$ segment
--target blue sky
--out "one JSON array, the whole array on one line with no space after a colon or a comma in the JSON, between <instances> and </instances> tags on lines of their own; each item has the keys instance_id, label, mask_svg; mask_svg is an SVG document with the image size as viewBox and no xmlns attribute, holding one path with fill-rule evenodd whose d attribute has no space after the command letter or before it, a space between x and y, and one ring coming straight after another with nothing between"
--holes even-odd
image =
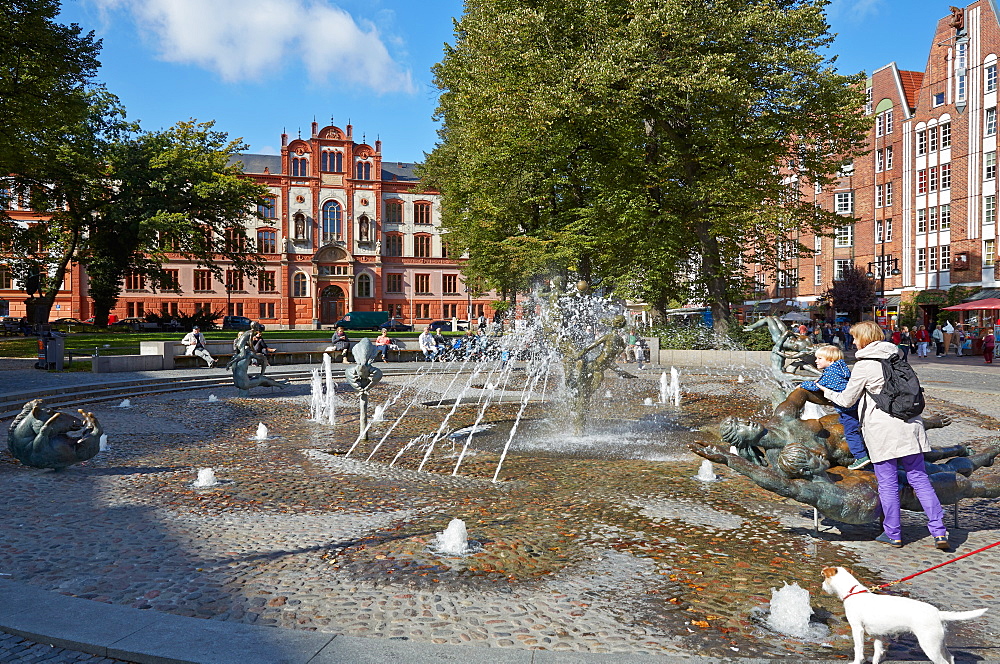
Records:
<instances>
[{"instance_id":1,"label":"blue sky","mask_svg":"<svg viewBox=\"0 0 1000 664\"><path fill-rule=\"evenodd\" d=\"M442 45L452 40L452 19L461 15L462 0L242 0L64 0L63 19L93 30L104 40L99 78L122 100L131 118L140 120L145 129L158 129L184 119L215 120L219 129L246 140L252 152L277 153L283 128L294 138L300 129L307 136L314 116L320 125L353 123L355 140L382 138L384 158L395 161L420 161L436 142L436 124L431 119L437 102L430 69L442 56ZM923 70L937 20L948 13L947 3L927 0L832 0L828 12L833 31L839 34L831 53L839 55L838 65L844 72L871 71L895 60L902 69Z\"/></svg>"}]
</instances>

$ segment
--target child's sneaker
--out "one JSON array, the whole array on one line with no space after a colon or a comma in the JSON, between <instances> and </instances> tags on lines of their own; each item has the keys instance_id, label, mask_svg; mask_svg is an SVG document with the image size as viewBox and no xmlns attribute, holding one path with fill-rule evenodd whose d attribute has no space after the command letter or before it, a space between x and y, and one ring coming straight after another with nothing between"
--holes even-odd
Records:
<instances>
[{"instance_id":1,"label":"child's sneaker","mask_svg":"<svg viewBox=\"0 0 1000 664\"><path fill-rule=\"evenodd\" d=\"M848 466L848 469L853 470L857 470L862 469L866 467L871 464L870 458L867 455L856 460Z\"/></svg>"}]
</instances>

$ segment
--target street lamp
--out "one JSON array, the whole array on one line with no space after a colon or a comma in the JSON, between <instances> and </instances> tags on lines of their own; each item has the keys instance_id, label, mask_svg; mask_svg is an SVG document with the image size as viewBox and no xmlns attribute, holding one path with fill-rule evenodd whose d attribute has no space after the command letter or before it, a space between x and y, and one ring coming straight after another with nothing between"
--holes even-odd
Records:
<instances>
[{"instance_id":1,"label":"street lamp","mask_svg":"<svg viewBox=\"0 0 1000 664\"><path fill-rule=\"evenodd\" d=\"M880 285L878 293L880 301L876 303L876 310L875 317L878 318L877 311L880 306L887 312L886 306L884 302L885 294L885 282L887 269L891 266L889 272L890 276L899 276L901 272L898 266L900 259L893 257L886 257L883 252L878 261L869 262L866 277L873 280L876 277L875 270L877 266Z\"/></svg>"}]
</instances>

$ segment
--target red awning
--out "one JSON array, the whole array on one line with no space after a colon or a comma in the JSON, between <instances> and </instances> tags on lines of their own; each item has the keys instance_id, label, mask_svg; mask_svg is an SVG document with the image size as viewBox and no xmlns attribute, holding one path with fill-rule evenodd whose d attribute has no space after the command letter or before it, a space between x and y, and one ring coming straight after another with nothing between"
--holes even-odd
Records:
<instances>
[{"instance_id":1,"label":"red awning","mask_svg":"<svg viewBox=\"0 0 1000 664\"><path fill-rule=\"evenodd\" d=\"M955 311L991 310L1000 310L1000 298L986 298L984 299L968 302L961 304L943 308L944 310Z\"/></svg>"}]
</instances>

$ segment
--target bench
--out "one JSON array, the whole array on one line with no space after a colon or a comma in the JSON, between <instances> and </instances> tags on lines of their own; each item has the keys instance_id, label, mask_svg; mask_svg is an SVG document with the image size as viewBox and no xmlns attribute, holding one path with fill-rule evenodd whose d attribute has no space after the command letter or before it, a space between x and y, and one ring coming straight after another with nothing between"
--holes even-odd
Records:
<instances>
[{"instance_id":1,"label":"bench","mask_svg":"<svg viewBox=\"0 0 1000 664\"><path fill-rule=\"evenodd\" d=\"M274 353L269 354L269 362L272 366L296 364L322 364L324 354L329 354L334 364L345 363L345 353L341 351L327 351L331 346L331 342L324 340L289 340L276 339L267 341L269 347L277 349ZM186 347L178 341L151 341L141 343L141 355L160 355L163 359L163 368L193 368L205 366L204 361L197 356L185 354ZM218 364L223 366L232 358L232 340L208 340L206 347ZM423 357L419 350L407 348L407 342L395 340L399 349L388 352L389 362L413 361ZM346 363L353 363L351 356L347 352ZM352 346L358 341L351 341Z\"/></svg>"}]
</instances>

